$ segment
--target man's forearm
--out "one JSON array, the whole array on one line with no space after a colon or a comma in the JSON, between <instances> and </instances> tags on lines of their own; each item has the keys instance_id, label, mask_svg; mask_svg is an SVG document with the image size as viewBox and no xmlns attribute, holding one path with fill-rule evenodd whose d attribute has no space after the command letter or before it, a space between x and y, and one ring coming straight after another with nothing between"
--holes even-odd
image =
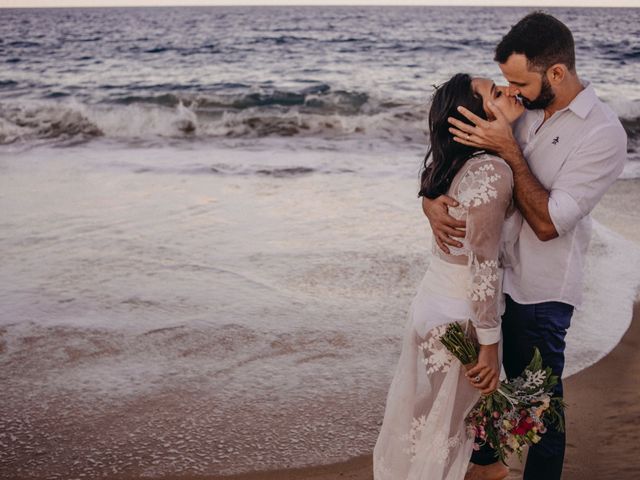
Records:
<instances>
[{"instance_id":1,"label":"man's forearm","mask_svg":"<svg viewBox=\"0 0 640 480\"><path fill-rule=\"evenodd\" d=\"M548 206L550 194L532 173L519 147L515 146L503 153L503 158L510 166L512 170L514 179L514 194L516 205L539 239L543 241L550 240L559 236L550 217Z\"/></svg>"}]
</instances>

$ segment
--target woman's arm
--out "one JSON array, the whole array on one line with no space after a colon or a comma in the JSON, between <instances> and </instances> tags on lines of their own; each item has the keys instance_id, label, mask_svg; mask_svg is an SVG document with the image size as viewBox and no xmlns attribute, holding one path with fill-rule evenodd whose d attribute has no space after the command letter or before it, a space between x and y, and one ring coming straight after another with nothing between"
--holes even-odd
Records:
<instances>
[{"instance_id":1,"label":"woman's arm","mask_svg":"<svg viewBox=\"0 0 640 480\"><path fill-rule=\"evenodd\" d=\"M507 210L512 203L513 183L513 176L510 168L499 158L491 156L484 161L477 162L471 166L465 174L465 192L458 192L467 207L467 228L466 245L469 250L468 261L471 279L469 283L468 296L471 303L471 320L475 328L480 346L478 364L466 374L472 385L483 393L489 393L497 388L500 371L498 356L499 343L501 336L501 321L499 308L501 297L501 270L498 263L502 230Z\"/></svg>"}]
</instances>

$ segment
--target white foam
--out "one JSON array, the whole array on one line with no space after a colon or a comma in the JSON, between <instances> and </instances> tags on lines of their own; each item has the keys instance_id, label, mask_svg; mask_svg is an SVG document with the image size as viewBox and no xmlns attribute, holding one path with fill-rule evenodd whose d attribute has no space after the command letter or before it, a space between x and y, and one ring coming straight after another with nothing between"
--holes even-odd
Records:
<instances>
[{"instance_id":1,"label":"white foam","mask_svg":"<svg viewBox=\"0 0 640 480\"><path fill-rule=\"evenodd\" d=\"M206 139L280 137L356 138L383 139L397 143L425 143L426 111L424 105L398 105L392 108L381 108L378 102L371 100L358 111L348 114L337 112L331 113L295 106L284 109L253 107L240 110L229 109L220 115L210 115L197 110L197 102L185 107L181 102L174 107L140 103L125 105L115 104L86 104L72 97L61 101L19 99L0 106L0 144L7 144L18 141L40 144L44 138L49 141L62 140L79 135L89 139L98 136L119 140L152 139Z\"/></svg>"},{"instance_id":2,"label":"white foam","mask_svg":"<svg viewBox=\"0 0 640 480\"><path fill-rule=\"evenodd\" d=\"M180 102L174 107L161 107L154 105L133 104L125 106L87 106L80 104L75 104L107 137L124 139L157 137L182 137L197 128L198 122L195 113Z\"/></svg>"},{"instance_id":3,"label":"white foam","mask_svg":"<svg viewBox=\"0 0 640 480\"><path fill-rule=\"evenodd\" d=\"M586 368L601 359L617 345L631 323L634 302L640 285L640 245L626 239L594 220L594 228L585 270L585 279L584 304L580 311L575 311L567 337L566 364L564 376L570 376Z\"/></svg>"},{"instance_id":4,"label":"white foam","mask_svg":"<svg viewBox=\"0 0 640 480\"><path fill-rule=\"evenodd\" d=\"M628 161L625 165L624 169L622 173L619 178L622 179L631 179L640 178L640 161Z\"/></svg>"},{"instance_id":5,"label":"white foam","mask_svg":"<svg viewBox=\"0 0 640 480\"><path fill-rule=\"evenodd\" d=\"M606 102L614 111L621 119L629 120L638 119L640 116L640 99L630 99L615 97L616 98L606 99Z\"/></svg>"}]
</instances>

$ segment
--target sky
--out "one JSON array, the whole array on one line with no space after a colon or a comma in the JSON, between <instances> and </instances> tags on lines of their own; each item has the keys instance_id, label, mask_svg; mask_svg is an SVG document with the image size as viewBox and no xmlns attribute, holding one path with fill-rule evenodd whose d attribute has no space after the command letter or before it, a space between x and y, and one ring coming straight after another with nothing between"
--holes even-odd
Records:
<instances>
[{"instance_id":1,"label":"sky","mask_svg":"<svg viewBox=\"0 0 640 480\"><path fill-rule=\"evenodd\" d=\"M199 5L350 5L470 5L483 6L487 5L496 6L524 6L547 7L558 6L591 7L603 6L610 7L633 7L640 8L640 0L349 0L345 1L335 0L47 0L0 0L0 7L72 7L107 6L165 6L172 5L176 6Z\"/></svg>"}]
</instances>

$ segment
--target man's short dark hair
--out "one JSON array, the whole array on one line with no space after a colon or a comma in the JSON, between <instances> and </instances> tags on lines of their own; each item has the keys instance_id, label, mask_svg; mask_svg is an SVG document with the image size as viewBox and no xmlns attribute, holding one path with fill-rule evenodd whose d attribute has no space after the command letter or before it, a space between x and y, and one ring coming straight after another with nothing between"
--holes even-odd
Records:
<instances>
[{"instance_id":1,"label":"man's short dark hair","mask_svg":"<svg viewBox=\"0 0 640 480\"><path fill-rule=\"evenodd\" d=\"M574 40L571 32L567 26L551 15L537 11L529 14L520 20L502 39L496 48L494 60L502 64L513 54L524 54L528 61L528 69L543 72L553 65L560 63L566 65L570 71L575 71L575 59Z\"/></svg>"}]
</instances>

